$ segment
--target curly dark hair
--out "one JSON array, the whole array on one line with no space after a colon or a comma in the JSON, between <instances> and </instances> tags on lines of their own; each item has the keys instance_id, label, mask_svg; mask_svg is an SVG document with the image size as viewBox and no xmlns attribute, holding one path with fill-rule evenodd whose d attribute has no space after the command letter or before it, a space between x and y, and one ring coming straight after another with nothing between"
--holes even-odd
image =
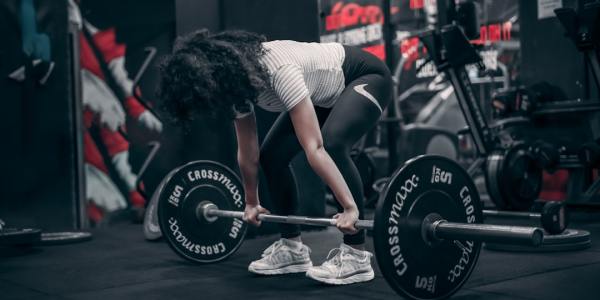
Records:
<instances>
[{"instance_id":1,"label":"curly dark hair","mask_svg":"<svg viewBox=\"0 0 600 300\"><path fill-rule=\"evenodd\" d=\"M200 30L177 39L172 53L164 58L160 64L160 83L158 89L158 95L162 103L162 107L175 123L187 123L195 119L199 115L234 118L234 108L239 111L248 111L248 101L255 104L257 96L269 85L269 78L267 70L259 61L266 51L260 44L266 40L264 36L244 31L225 31L220 33L212 34L207 30Z\"/></svg>"}]
</instances>

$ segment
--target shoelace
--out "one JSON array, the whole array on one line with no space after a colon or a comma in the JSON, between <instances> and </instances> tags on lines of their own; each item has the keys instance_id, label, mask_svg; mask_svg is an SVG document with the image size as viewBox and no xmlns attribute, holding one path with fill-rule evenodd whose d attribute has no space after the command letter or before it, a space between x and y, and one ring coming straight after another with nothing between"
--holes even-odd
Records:
<instances>
[{"instance_id":1,"label":"shoelace","mask_svg":"<svg viewBox=\"0 0 600 300\"><path fill-rule=\"evenodd\" d=\"M267 248L264 250L261 256L262 257L264 257L273 253L274 248L278 248L282 245L282 241L280 239L272 244Z\"/></svg>"},{"instance_id":2,"label":"shoelace","mask_svg":"<svg viewBox=\"0 0 600 300\"><path fill-rule=\"evenodd\" d=\"M343 260L344 255L349 251L347 249L345 252L343 248L335 248L331 250L330 250L327 256L325 264L329 265L333 265L337 267L339 267L337 276L340 277L344 266L344 258ZM371 254L367 252L365 255L364 259L369 259L371 256ZM330 260L330 258L333 253L334 255Z\"/></svg>"},{"instance_id":3,"label":"shoelace","mask_svg":"<svg viewBox=\"0 0 600 300\"><path fill-rule=\"evenodd\" d=\"M274 254L278 252L277 251L283 244L280 240L275 242L270 246L263 252L262 257L265 258L270 261L273 262Z\"/></svg>"},{"instance_id":4,"label":"shoelace","mask_svg":"<svg viewBox=\"0 0 600 300\"><path fill-rule=\"evenodd\" d=\"M325 265L326 264L331 265L338 267L337 277L340 277L344 266L344 263L343 256L345 252L342 248L335 248L330 250L327 256ZM331 257L332 253L335 256Z\"/></svg>"},{"instance_id":5,"label":"shoelace","mask_svg":"<svg viewBox=\"0 0 600 300\"><path fill-rule=\"evenodd\" d=\"M261 255L261 257L265 257L271 255L277 248L281 247L283 243L282 242L281 240L278 240L265 249ZM311 252L311 249L309 248L307 249L309 256ZM301 251L303 250L301 247L299 251Z\"/></svg>"}]
</instances>

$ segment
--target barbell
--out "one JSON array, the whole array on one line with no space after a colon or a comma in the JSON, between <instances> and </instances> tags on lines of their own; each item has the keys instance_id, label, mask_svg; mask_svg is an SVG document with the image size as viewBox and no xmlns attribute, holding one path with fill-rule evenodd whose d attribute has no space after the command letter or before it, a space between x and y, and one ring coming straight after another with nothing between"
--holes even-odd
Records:
<instances>
[{"instance_id":1,"label":"barbell","mask_svg":"<svg viewBox=\"0 0 600 300\"><path fill-rule=\"evenodd\" d=\"M544 204L541 212L523 212L511 211L489 210L484 210L483 213L484 217L492 217L513 220L533 220L539 223L542 228L548 233L555 235L562 233L568 227L569 221L568 214L563 203L554 201L551 201Z\"/></svg>"},{"instance_id":2,"label":"barbell","mask_svg":"<svg viewBox=\"0 0 600 300\"><path fill-rule=\"evenodd\" d=\"M534 246L540 245L543 239L543 234L539 229L532 227L501 226L480 224L475 224L447 222L438 214L433 213L425 218L420 226L425 239L431 242L447 239L464 239L467 237L473 240ZM325 218L313 218L302 216L284 216L268 214L259 214L257 219L268 222L320 226L336 226L336 220ZM203 201L197 208L196 214L199 219L203 219L209 222L213 222L220 217L243 219L244 212L240 211L221 210L213 203L209 201ZM353 225L358 229L374 229L373 221L367 220L359 220Z\"/></svg>"},{"instance_id":3,"label":"barbell","mask_svg":"<svg viewBox=\"0 0 600 300\"><path fill-rule=\"evenodd\" d=\"M439 299L448 297L457 292L469 277L478 259L482 242L488 242L535 246L542 244L544 235L541 228L482 224L483 214L478 193L472 180L465 170L453 161L444 157L427 155L415 158L408 161L394 173L379 201L373 220L360 220L354 225L358 228L372 229L376 260L383 276L390 286L399 294L410 299ZM244 195L240 178L226 166L210 161L194 161L180 167L170 173L159 192L158 209L159 225L168 244L177 254L186 259L198 263L209 263L221 261L233 254L241 245L248 225L243 221ZM335 219L259 214L258 219L267 222L287 223L324 226L335 226Z\"/></svg>"}]
</instances>

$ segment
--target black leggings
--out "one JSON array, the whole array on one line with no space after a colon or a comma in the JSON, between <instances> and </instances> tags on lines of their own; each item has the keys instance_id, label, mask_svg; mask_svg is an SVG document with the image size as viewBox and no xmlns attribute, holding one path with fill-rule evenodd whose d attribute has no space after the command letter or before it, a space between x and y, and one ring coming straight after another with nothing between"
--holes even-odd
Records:
<instances>
[{"instance_id":1,"label":"black leggings","mask_svg":"<svg viewBox=\"0 0 600 300\"><path fill-rule=\"evenodd\" d=\"M388 68L376 57L357 48L345 47L345 59L343 65L346 86L332 108L314 107L320 124L325 148L336 164L348 185L359 210L359 219L364 217L363 187L359 172L350 156L350 151L356 142L375 125L391 98L392 92L392 80ZM296 214L298 205L295 190L295 183L289 166L290 162L302 149L300 144L295 134L289 113L284 112L278 118L268 133L261 147L260 162L266 176L269 190L274 207L274 212L283 215L291 215ZM300 229L298 225L288 224L280 224L281 237L292 238L300 235ZM344 236L344 243L351 245L364 244L365 234L362 229L357 234Z\"/></svg>"}]
</instances>

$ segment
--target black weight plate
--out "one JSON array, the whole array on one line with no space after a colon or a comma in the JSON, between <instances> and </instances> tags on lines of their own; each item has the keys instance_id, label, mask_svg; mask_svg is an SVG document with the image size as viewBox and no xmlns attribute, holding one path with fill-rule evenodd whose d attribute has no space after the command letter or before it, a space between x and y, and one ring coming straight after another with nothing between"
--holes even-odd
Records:
<instances>
[{"instance_id":1,"label":"black weight plate","mask_svg":"<svg viewBox=\"0 0 600 300\"><path fill-rule=\"evenodd\" d=\"M543 171L537 164L535 160L529 152L526 144L516 144L506 151L498 150L494 151L487 157L486 164L486 187L491 199L499 210L526 210L530 208L539 195L542 187L542 175Z\"/></svg>"},{"instance_id":2,"label":"black weight plate","mask_svg":"<svg viewBox=\"0 0 600 300\"><path fill-rule=\"evenodd\" d=\"M569 223L569 217L568 213L565 208L564 204L560 202L547 202L543 207L541 214L541 222L542 226L545 230L551 234L559 234L563 232L567 227Z\"/></svg>"},{"instance_id":3,"label":"black weight plate","mask_svg":"<svg viewBox=\"0 0 600 300\"><path fill-rule=\"evenodd\" d=\"M236 251L241 244L246 233L247 225L241 219L220 218L213 222L209 222L196 215L196 210L200 203L208 201L216 205L219 209L226 210L244 211L244 193L241 182L235 173L225 166L211 161L195 161L178 168L164 186L159 195L158 210L159 222L163 235L172 249L183 258L200 263L207 263L221 261Z\"/></svg>"},{"instance_id":4,"label":"black weight plate","mask_svg":"<svg viewBox=\"0 0 600 300\"><path fill-rule=\"evenodd\" d=\"M146 208L143 225L143 230L146 240L151 241L157 240L161 238L162 234L160 228L158 218L158 203L160 192L164 187L164 186L170 179L177 169L170 171L160 183L154 192Z\"/></svg>"},{"instance_id":5,"label":"black weight plate","mask_svg":"<svg viewBox=\"0 0 600 300\"><path fill-rule=\"evenodd\" d=\"M4 228L0 230L0 246L23 246L32 245L40 241L41 234L41 230L37 229L33 229L27 228L23 229L19 228Z\"/></svg>"},{"instance_id":6,"label":"black weight plate","mask_svg":"<svg viewBox=\"0 0 600 300\"><path fill-rule=\"evenodd\" d=\"M492 201L498 209L503 210L507 210L509 207L500 190L501 188L501 183L500 178L504 161L504 151L495 151L488 155L486 160L485 173L485 179L486 189Z\"/></svg>"},{"instance_id":7,"label":"black weight plate","mask_svg":"<svg viewBox=\"0 0 600 300\"><path fill-rule=\"evenodd\" d=\"M591 240L591 235L589 231L574 229L565 229L562 233L558 234L545 234L543 245L560 244L565 244L578 243Z\"/></svg>"},{"instance_id":8,"label":"black weight plate","mask_svg":"<svg viewBox=\"0 0 600 300\"><path fill-rule=\"evenodd\" d=\"M543 171L538 165L533 157L526 148L526 145L512 147L509 151L505 159L504 171L502 175L502 186L501 191L503 191L509 205L512 209L519 210L526 210L530 208L538 197L542 187L543 175Z\"/></svg>"},{"instance_id":9,"label":"black weight plate","mask_svg":"<svg viewBox=\"0 0 600 300\"><path fill-rule=\"evenodd\" d=\"M45 246L57 245L61 245L84 242L92 240L92 234L88 232L45 232L41 234L41 238L38 245Z\"/></svg>"},{"instance_id":10,"label":"black weight plate","mask_svg":"<svg viewBox=\"0 0 600 300\"><path fill-rule=\"evenodd\" d=\"M444 219L452 222L469 223L482 223L482 216L479 195L471 178L464 169L450 159L440 156L428 155L418 157L408 161L403 167L394 173L378 204L374 221L374 242L377 262L385 279L396 292L405 297L412 299L441 299L446 298L457 292L469 277L478 259L481 247L481 242L465 241L444 241L431 244L422 237L421 225L426 216L433 213L440 215Z\"/></svg>"}]
</instances>

